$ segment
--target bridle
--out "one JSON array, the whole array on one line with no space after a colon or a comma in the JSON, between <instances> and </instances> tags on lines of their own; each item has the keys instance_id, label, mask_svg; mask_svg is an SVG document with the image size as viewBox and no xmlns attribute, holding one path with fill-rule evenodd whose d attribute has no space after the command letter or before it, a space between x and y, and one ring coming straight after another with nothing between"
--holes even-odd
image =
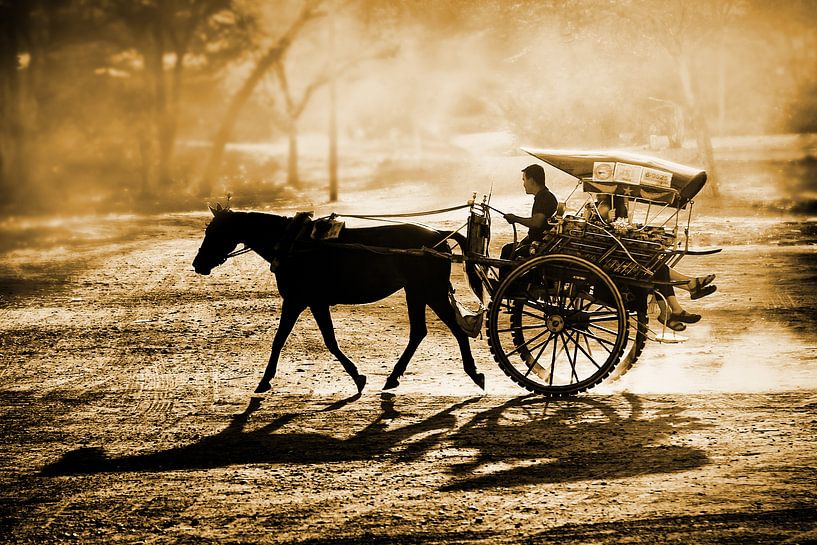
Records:
<instances>
[{"instance_id":1,"label":"bridle","mask_svg":"<svg viewBox=\"0 0 817 545\"><path fill-rule=\"evenodd\" d=\"M227 254L222 262L223 263L224 262L229 258L244 254L252 251L252 248L249 247L245 244L243 248L236 250L233 251Z\"/></svg>"}]
</instances>

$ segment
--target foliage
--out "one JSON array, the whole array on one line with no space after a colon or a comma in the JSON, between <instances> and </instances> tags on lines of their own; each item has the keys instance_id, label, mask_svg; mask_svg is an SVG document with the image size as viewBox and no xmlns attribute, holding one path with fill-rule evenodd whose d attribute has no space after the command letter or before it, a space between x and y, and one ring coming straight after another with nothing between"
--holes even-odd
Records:
<instances>
[{"instance_id":1,"label":"foliage","mask_svg":"<svg viewBox=\"0 0 817 545\"><path fill-rule=\"evenodd\" d=\"M9 201L60 205L87 192L100 199L135 202L142 195L173 200L202 188L216 190L225 183L279 186L287 153L254 163L268 167L268 181L214 152L236 141L262 141L326 131L330 81L335 81L338 132L364 149L375 144L378 163L417 148L417 142L448 145L460 133L506 131L519 143L546 146L648 146L651 134L667 135L678 145L702 135L719 136L817 130L817 4L812 0L529 0L507 1L425 0L83 0L0 0L0 189ZM337 30L334 46L327 46L330 20Z\"/></svg>"}]
</instances>

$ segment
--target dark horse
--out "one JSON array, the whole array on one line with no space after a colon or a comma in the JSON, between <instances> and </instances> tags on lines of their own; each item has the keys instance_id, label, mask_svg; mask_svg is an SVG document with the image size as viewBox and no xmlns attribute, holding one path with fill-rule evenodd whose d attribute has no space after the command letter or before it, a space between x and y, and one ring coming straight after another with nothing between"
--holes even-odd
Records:
<instances>
[{"instance_id":1,"label":"dark horse","mask_svg":"<svg viewBox=\"0 0 817 545\"><path fill-rule=\"evenodd\" d=\"M331 241L311 241L308 236L297 238L294 232L303 229L295 218L252 212L237 212L220 208L213 210L214 218L207 228L204 240L192 264L197 273L206 275L225 261L240 242L271 263L283 301L279 326L274 338L268 365L255 392L260 393L270 389L270 381L275 375L280 352L299 315L308 307L315 319L328 349L340 361L361 392L367 380L337 346L329 306L337 304L362 304L380 300L401 289L405 290L410 326L409 342L384 385L386 389L396 387L418 345L427 334L425 309L428 305L453 333L459 343L465 372L483 389L485 376L477 372L467 336L460 328L449 300L451 262L447 259L419 253L399 254L388 249L416 249L436 247L438 251L450 251L445 237L454 238L462 248L465 238L458 233L442 232L410 224L342 230L338 239ZM470 287L478 297L482 297L482 286L471 263L465 263Z\"/></svg>"}]
</instances>

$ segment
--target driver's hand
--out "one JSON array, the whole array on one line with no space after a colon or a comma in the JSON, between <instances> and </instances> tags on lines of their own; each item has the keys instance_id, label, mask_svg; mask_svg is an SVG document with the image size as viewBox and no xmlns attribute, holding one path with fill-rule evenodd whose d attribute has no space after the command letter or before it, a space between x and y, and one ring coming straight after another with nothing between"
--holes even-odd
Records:
<instances>
[{"instance_id":1,"label":"driver's hand","mask_svg":"<svg viewBox=\"0 0 817 545\"><path fill-rule=\"evenodd\" d=\"M509 223L512 224L516 222L517 220L517 216L513 214L507 213L509 214L504 214L503 218Z\"/></svg>"}]
</instances>

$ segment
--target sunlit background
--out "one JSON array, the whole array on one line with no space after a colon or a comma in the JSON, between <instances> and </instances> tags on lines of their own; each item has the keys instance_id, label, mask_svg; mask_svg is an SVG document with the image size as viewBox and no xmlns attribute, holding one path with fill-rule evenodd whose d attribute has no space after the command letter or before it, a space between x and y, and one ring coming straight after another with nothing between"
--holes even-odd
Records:
<instances>
[{"instance_id":1,"label":"sunlit background","mask_svg":"<svg viewBox=\"0 0 817 545\"><path fill-rule=\"evenodd\" d=\"M519 147L626 149L707 169L710 183L695 200L691 246L725 248L720 255L685 259L680 269L689 274L717 273L717 295L683 304L705 318L686 332L686 345L649 345L644 362L623 380L599 391L750 391L814 387L817 217L817 1L704 0L434 1L360 0L92 0L26 1L0 0L0 107L0 307L5 349L38 370L36 345L51 355L46 333L103 335L91 344L101 350L112 342L104 332L110 319L139 330L121 338L138 345L168 342L200 334L195 361L209 345L221 298L243 294L253 303L277 296L267 263L252 254L231 260L207 279L195 276L190 265L209 215L206 204L231 198L232 207L288 214L309 209L316 215L413 212L464 204L472 193L489 194L496 209L526 215L531 207L520 181L520 169L535 161ZM236 365L252 381L259 355L266 352L278 313L224 316L225 338L234 343L233 324L245 318L254 324L244 335L253 342ZM586 199L572 177L547 166L548 186L571 207ZM388 316L374 330L406 328L402 294L362 313ZM403 388L429 391L430 382L452 393L452 382L437 376L438 357L419 354L424 379ZM495 372L488 391L509 393L518 391L493 365L485 342L474 343L480 367ZM448 230L463 226L464 210L410 219ZM331 359L309 324L291 342L317 338L303 353L323 365ZM358 331L344 323L358 314L350 308L338 309L340 343L354 348ZM498 216L492 224L492 256L514 233ZM314 391L336 391L337 382L304 381ZM386 341L378 366L390 365L392 344ZM92 363L78 366L80 384ZM455 283L462 280L461 266L454 266ZM180 329L189 315L191 334Z\"/></svg>"},{"instance_id":2,"label":"sunlit background","mask_svg":"<svg viewBox=\"0 0 817 545\"><path fill-rule=\"evenodd\" d=\"M340 202L349 192L424 182L449 188L461 199L469 190L518 189L518 169L508 172L503 158L518 155L518 146L630 148L701 166L711 173L707 197L739 197L809 210L813 201L817 120L817 1L724 0L412 1L384 0L97 0L25 1L4 0L0 2L0 105L0 193L7 214L28 211L74 213L141 210L193 210L229 191L244 204ZM739 194L742 186L763 188L757 196Z\"/></svg>"}]
</instances>

